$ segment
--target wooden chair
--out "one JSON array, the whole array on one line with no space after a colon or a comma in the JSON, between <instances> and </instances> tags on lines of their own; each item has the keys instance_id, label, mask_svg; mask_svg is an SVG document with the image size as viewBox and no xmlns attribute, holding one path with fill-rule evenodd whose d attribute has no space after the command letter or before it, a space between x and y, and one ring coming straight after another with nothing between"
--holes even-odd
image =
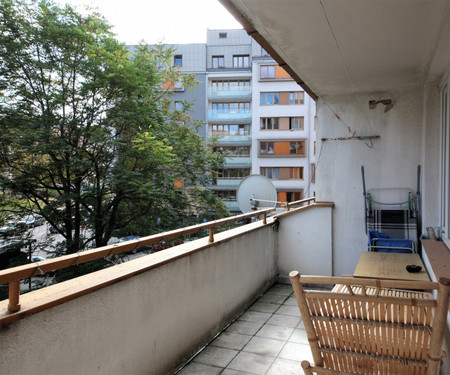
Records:
<instances>
[{"instance_id":1,"label":"wooden chair","mask_svg":"<svg viewBox=\"0 0 450 375\"><path fill-rule=\"evenodd\" d=\"M300 276L297 271L292 271L290 277L311 348L315 366L311 366L308 361L303 361L302 366L306 375L319 374L345 375L350 374L374 374L438 375L442 356L442 348L449 303L449 292L450 280L446 279L435 282L419 282L341 277ZM304 290L304 285L335 285L332 291L322 290ZM429 293L417 291L418 290L437 290L436 297Z\"/></svg>"}]
</instances>

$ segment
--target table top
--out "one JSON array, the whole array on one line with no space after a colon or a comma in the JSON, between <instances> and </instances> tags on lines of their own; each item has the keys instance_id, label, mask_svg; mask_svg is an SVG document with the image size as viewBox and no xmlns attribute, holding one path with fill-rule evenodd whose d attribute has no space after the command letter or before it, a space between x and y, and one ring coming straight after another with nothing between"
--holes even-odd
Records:
<instances>
[{"instance_id":1,"label":"table top","mask_svg":"<svg viewBox=\"0 0 450 375\"><path fill-rule=\"evenodd\" d=\"M377 278L384 279L406 280L417 281L431 281L428 275L422 260L418 254L391 253L377 252L363 252L360 257L358 264L353 275L355 277ZM411 273L406 270L406 265L418 265L422 267L421 271L417 273Z\"/></svg>"}]
</instances>

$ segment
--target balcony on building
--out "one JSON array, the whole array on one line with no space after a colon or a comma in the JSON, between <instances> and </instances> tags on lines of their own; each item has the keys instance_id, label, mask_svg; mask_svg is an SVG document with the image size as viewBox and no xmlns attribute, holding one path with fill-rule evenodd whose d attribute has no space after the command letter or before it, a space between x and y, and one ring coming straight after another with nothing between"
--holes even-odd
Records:
<instances>
[{"instance_id":1,"label":"balcony on building","mask_svg":"<svg viewBox=\"0 0 450 375\"><path fill-rule=\"evenodd\" d=\"M244 111L240 112L236 111L232 112L221 112L217 110L208 110L208 121L210 122L214 121L215 122L220 122L224 123L233 122L243 122L250 123L252 119L252 115L251 111Z\"/></svg>"},{"instance_id":2,"label":"balcony on building","mask_svg":"<svg viewBox=\"0 0 450 375\"><path fill-rule=\"evenodd\" d=\"M184 365L203 347L251 306L261 295L279 281L286 282L286 276L292 267L304 270L306 265L292 248L292 244L299 240L297 227L307 227L310 234L303 238L319 256L331 248L331 228L332 204L313 202L309 205L273 216L254 213L223 219L231 223L238 222L242 223L254 217L256 221L219 233L220 221L213 222L155 235L94 250L106 255L129 250L140 245L210 228L209 236L151 254L90 274L21 295L18 311L8 312L8 300L0 301L1 343L0 361L3 374L18 374L25 375L35 373L37 365L42 373L63 374L173 374ZM63 257L27 266L46 271L59 261L74 264L85 261L73 253L71 260ZM330 273L331 262L316 258L306 264L311 273ZM277 315L277 319L290 318L284 315ZM4 278L4 271L0 271L0 281Z\"/></svg>"},{"instance_id":3,"label":"balcony on building","mask_svg":"<svg viewBox=\"0 0 450 375\"><path fill-rule=\"evenodd\" d=\"M230 148L234 145L239 146L250 146L252 138L251 137L251 124L225 124L215 123L209 125L209 137L214 138L225 148ZM243 150L234 150L232 154L239 154L239 156L244 156ZM250 155L249 149L248 151L247 155Z\"/></svg>"},{"instance_id":4,"label":"balcony on building","mask_svg":"<svg viewBox=\"0 0 450 375\"><path fill-rule=\"evenodd\" d=\"M208 98L213 100L218 99L251 99L252 92L252 88L249 84L248 86L241 86L222 88L209 87L208 92Z\"/></svg>"},{"instance_id":5,"label":"balcony on building","mask_svg":"<svg viewBox=\"0 0 450 375\"><path fill-rule=\"evenodd\" d=\"M39 372L51 374L173 374L234 321L253 338L260 328L242 319L243 313L276 283L283 283L290 270L297 269L301 274L338 275L352 274L361 253L367 249L367 239L364 229L364 206L360 172L362 163L366 168L368 181L375 186L401 187L422 185L422 226L442 226L443 241L430 241L420 249L429 276L434 282L440 276L448 278L450 233L448 221L440 219L450 217L449 160L450 150L448 112L449 105L450 33L449 1L412 2L408 0L389 2L334 1L292 3L287 7L269 0L246 2L239 0L219 0L240 18L247 30L313 99L318 99L318 153L316 167L316 203L218 233L190 242L122 264L20 296L20 310L8 313L8 301L0 301L0 321L8 327L0 331L0 364L2 373L27 375ZM231 369L227 373L246 372L250 365L263 363L263 357L253 354L247 368ZM450 373L449 356L443 359L441 375ZM449 352L450 338L447 324L444 349ZM215 373L224 373L225 365L214 367ZM423 173L418 179L415 171L420 163ZM75 254L70 260L75 266L78 260ZM390 106L383 104L384 99L392 99ZM196 374L206 364L198 363ZM181 233L191 233L191 228L184 228ZM105 255L115 250L106 247ZM254 311L248 315L263 317ZM349 14L356 21L349 23ZM301 375L299 360L296 367ZM272 365L277 357L271 356Z\"/></svg>"}]
</instances>

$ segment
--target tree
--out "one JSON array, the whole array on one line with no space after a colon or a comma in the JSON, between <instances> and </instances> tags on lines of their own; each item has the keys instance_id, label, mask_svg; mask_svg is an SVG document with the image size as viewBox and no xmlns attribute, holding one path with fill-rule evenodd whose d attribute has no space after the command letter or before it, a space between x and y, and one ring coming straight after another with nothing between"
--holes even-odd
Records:
<instances>
[{"instance_id":1,"label":"tree","mask_svg":"<svg viewBox=\"0 0 450 375\"><path fill-rule=\"evenodd\" d=\"M190 88L195 85L194 76L179 73L171 64L171 50L160 45L149 47L141 44L133 55L114 38L109 24L97 12L82 16L69 6L59 7L50 1L30 2L23 0L0 0L0 159L1 169L0 186L8 195L25 197L26 205L19 205L24 200L15 200L21 211L38 211L65 239L62 253L78 252L94 240L97 247L105 245L114 234L130 231L140 231L132 234L147 234L178 226L196 212L214 210L221 216L227 213L223 203L202 187L212 182L215 172L223 162L223 158L207 147L195 131L196 122L185 112L173 109L172 90L163 88L174 81ZM173 184L180 180L193 191L183 195ZM85 226L92 235L84 238Z\"/></svg>"}]
</instances>

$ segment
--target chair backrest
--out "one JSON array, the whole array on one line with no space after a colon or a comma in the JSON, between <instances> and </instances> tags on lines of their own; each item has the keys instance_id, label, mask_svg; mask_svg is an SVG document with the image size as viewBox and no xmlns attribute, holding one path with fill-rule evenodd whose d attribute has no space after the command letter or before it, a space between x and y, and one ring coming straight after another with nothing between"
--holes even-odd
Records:
<instances>
[{"instance_id":1,"label":"chair backrest","mask_svg":"<svg viewBox=\"0 0 450 375\"><path fill-rule=\"evenodd\" d=\"M450 280L442 280L438 283L430 282L416 282L392 280L381 280L346 277L300 276L297 271L292 271L290 277L308 337L314 360L316 366L345 373L368 374L438 374L448 309ZM304 284L309 286L334 285L333 291L319 290L305 290ZM436 297L431 294L418 291L419 290L437 290Z\"/></svg>"}]
</instances>

